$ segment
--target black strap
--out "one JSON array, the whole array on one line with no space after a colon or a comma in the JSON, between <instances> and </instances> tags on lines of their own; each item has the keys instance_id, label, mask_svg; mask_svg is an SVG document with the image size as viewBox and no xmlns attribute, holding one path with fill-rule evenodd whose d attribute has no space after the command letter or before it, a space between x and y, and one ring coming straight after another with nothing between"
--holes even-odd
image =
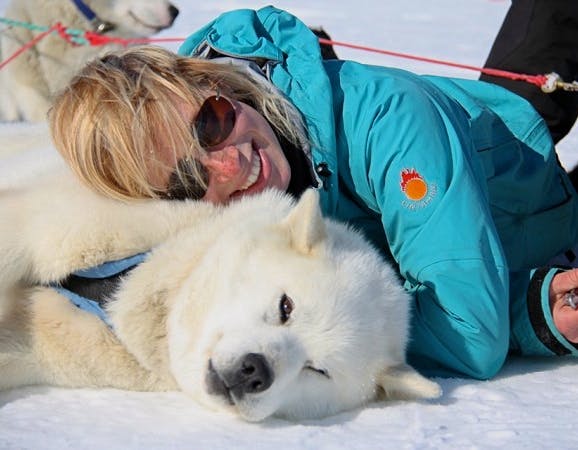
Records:
<instances>
[{"instance_id":1,"label":"black strap","mask_svg":"<svg viewBox=\"0 0 578 450\"><path fill-rule=\"evenodd\" d=\"M74 274L72 274L59 283L59 286L80 296L93 301L99 304L102 308L109 302L119 286L123 276L130 272L136 266L132 266L120 272L107 277L99 278L85 277Z\"/></svg>"}]
</instances>

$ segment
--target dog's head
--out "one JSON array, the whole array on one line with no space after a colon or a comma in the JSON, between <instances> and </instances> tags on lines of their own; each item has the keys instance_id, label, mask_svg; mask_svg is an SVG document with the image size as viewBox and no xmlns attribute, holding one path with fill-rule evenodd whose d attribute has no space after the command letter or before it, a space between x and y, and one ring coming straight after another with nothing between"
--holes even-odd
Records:
<instances>
[{"instance_id":1,"label":"dog's head","mask_svg":"<svg viewBox=\"0 0 578 450\"><path fill-rule=\"evenodd\" d=\"M208 404L232 409L249 421L260 420L272 415L296 419L318 418L356 407L376 399L384 392L388 398L431 398L440 395L439 386L421 376L404 363L409 315L409 299L392 270L360 234L342 225L322 218L316 193L308 190L296 205L272 220L262 219L268 216L275 217L276 204L286 200L274 196L260 206L261 215L248 208L245 219L220 229L217 241L204 256L201 265L184 285L174 302L168 318L168 342L171 371L182 390ZM204 298L199 307L199 296Z\"/></svg>"},{"instance_id":2,"label":"dog's head","mask_svg":"<svg viewBox=\"0 0 578 450\"><path fill-rule=\"evenodd\" d=\"M110 24L114 27L111 33L117 35L128 37L146 37L158 32L171 26L176 18L179 12L178 8L166 0L92 0L89 4L99 19Z\"/></svg>"}]
</instances>

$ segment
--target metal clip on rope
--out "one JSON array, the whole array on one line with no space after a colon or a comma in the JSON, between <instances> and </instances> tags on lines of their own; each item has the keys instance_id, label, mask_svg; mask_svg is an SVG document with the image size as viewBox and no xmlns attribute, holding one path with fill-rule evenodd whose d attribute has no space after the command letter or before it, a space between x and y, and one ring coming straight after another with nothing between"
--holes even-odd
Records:
<instances>
[{"instance_id":1,"label":"metal clip on rope","mask_svg":"<svg viewBox=\"0 0 578 450\"><path fill-rule=\"evenodd\" d=\"M101 34L104 34L115 29L115 25L109 22L105 21L102 20L97 17L95 17L91 22L94 32Z\"/></svg>"},{"instance_id":2,"label":"metal clip on rope","mask_svg":"<svg viewBox=\"0 0 578 450\"><path fill-rule=\"evenodd\" d=\"M561 89L565 91L569 91L578 92L578 81L568 82L564 82L558 74L554 72L546 75L546 80L541 86L542 91L546 93L551 93L558 89Z\"/></svg>"}]
</instances>

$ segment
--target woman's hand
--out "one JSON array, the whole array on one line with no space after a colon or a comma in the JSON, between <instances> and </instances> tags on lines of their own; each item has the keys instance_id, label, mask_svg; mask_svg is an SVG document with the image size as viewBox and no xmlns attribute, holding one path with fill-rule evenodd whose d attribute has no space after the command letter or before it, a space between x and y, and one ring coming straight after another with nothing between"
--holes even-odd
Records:
<instances>
[{"instance_id":1,"label":"woman's hand","mask_svg":"<svg viewBox=\"0 0 578 450\"><path fill-rule=\"evenodd\" d=\"M566 300L566 295L574 289L578 290L578 269L573 269L568 271L559 273L553 277L549 290L550 304L554 323L560 333L569 341L573 343L578 343L578 309L574 309ZM578 304L578 292L576 295L576 301Z\"/></svg>"}]
</instances>

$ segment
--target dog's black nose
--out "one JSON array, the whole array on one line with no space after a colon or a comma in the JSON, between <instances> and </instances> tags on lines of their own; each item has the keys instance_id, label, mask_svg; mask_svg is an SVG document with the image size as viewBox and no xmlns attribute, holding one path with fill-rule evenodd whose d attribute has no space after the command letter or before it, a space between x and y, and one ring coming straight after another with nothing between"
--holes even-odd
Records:
<instances>
[{"instance_id":1,"label":"dog's black nose","mask_svg":"<svg viewBox=\"0 0 578 450\"><path fill-rule=\"evenodd\" d=\"M178 15L179 13L179 9L173 5L171 4L169 7L169 13L171 18L171 22L173 22Z\"/></svg>"},{"instance_id":2,"label":"dog's black nose","mask_svg":"<svg viewBox=\"0 0 578 450\"><path fill-rule=\"evenodd\" d=\"M223 378L226 384L235 398L241 398L246 394L253 394L265 391L271 386L274 380L274 373L266 358L262 354L254 353L248 353L241 358L232 370L228 371Z\"/></svg>"}]
</instances>

